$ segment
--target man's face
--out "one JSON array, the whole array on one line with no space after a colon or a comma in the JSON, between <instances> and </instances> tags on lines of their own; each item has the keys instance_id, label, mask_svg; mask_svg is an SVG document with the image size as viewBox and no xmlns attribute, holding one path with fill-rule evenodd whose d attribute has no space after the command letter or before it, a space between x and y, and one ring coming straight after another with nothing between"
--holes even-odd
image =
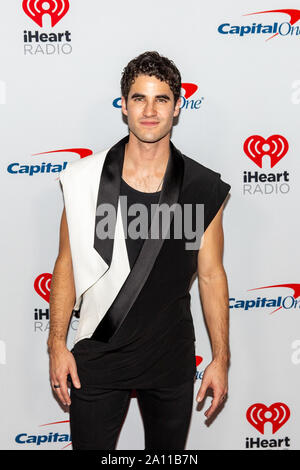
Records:
<instances>
[{"instance_id":1,"label":"man's face","mask_svg":"<svg viewBox=\"0 0 300 470\"><path fill-rule=\"evenodd\" d=\"M174 109L174 96L172 91L167 83L160 80L153 76L139 75L131 86L128 96L127 107L126 106L125 98L122 95L122 112L128 117L128 126L130 130L140 141L151 143L158 141L170 133L173 123L173 118L179 115L180 107L180 98L179 98Z\"/></svg>"}]
</instances>

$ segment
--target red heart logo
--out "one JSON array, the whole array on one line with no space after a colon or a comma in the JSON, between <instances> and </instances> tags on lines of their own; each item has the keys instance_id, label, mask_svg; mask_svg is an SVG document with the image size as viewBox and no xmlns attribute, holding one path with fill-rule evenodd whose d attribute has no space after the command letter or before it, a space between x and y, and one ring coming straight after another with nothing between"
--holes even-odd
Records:
<instances>
[{"instance_id":1,"label":"red heart logo","mask_svg":"<svg viewBox=\"0 0 300 470\"><path fill-rule=\"evenodd\" d=\"M255 428L262 434L264 434L264 425L267 421L272 423L272 433L275 434L288 420L290 416L290 411L287 405L283 403L278 402L273 404L269 407L261 403L256 403L249 407L246 413L246 417L249 423Z\"/></svg>"},{"instance_id":2,"label":"red heart logo","mask_svg":"<svg viewBox=\"0 0 300 470\"><path fill-rule=\"evenodd\" d=\"M254 135L247 138L245 142L243 147L245 152L249 159L261 168L262 168L262 160L264 156L269 155L272 169L286 154L289 148L288 141L283 136L279 135L273 135L265 139L258 135Z\"/></svg>"},{"instance_id":3,"label":"red heart logo","mask_svg":"<svg viewBox=\"0 0 300 470\"><path fill-rule=\"evenodd\" d=\"M197 91L198 87L196 84L190 83L182 83L181 86L185 91L184 97L187 99L191 96Z\"/></svg>"},{"instance_id":4,"label":"red heart logo","mask_svg":"<svg viewBox=\"0 0 300 470\"><path fill-rule=\"evenodd\" d=\"M196 355L195 357L196 361L196 368L199 364L200 366L200 364L203 360L204 359L200 356Z\"/></svg>"},{"instance_id":5,"label":"red heart logo","mask_svg":"<svg viewBox=\"0 0 300 470\"><path fill-rule=\"evenodd\" d=\"M46 1L42 0L23 0L22 6L24 11L38 26L43 27L43 15L48 13L51 18L51 26L54 27L65 15L69 9L69 0L50 0Z\"/></svg>"},{"instance_id":6,"label":"red heart logo","mask_svg":"<svg viewBox=\"0 0 300 470\"><path fill-rule=\"evenodd\" d=\"M49 303L50 292L50 288L51 284L52 274L48 273L43 273L36 278L34 282L34 288L37 293L47 302Z\"/></svg>"}]
</instances>

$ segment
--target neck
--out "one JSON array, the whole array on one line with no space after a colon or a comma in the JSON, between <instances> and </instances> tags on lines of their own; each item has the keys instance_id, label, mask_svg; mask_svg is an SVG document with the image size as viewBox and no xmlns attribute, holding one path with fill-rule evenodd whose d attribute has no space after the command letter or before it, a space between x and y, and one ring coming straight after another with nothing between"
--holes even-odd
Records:
<instances>
[{"instance_id":1,"label":"neck","mask_svg":"<svg viewBox=\"0 0 300 470\"><path fill-rule=\"evenodd\" d=\"M144 177L151 175L162 176L165 172L169 157L170 151L170 134L168 134L157 142L152 143L142 142L130 131L129 140L125 147L124 164L124 168L128 173L132 173Z\"/></svg>"}]
</instances>

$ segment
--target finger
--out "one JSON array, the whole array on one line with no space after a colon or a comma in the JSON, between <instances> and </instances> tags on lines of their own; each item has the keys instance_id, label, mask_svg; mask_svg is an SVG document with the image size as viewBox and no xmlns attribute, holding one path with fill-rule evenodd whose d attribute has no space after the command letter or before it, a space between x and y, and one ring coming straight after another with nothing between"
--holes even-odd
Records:
<instances>
[{"instance_id":1,"label":"finger","mask_svg":"<svg viewBox=\"0 0 300 470\"><path fill-rule=\"evenodd\" d=\"M220 401L220 405L226 400L227 396L227 395L228 394L224 393L221 398Z\"/></svg>"},{"instance_id":2,"label":"finger","mask_svg":"<svg viewBox=\"0 0 300 470\"><path fill-rule=\"evenodd\" d=\"M205 413L204 413L207 418L209 418L215 411L218 405L218 401L215 399L213 399L211 405L206 411Z\"/></svg>"},{"instance_id":3,"label":"finger","mask_svg":"<svg viewBox=\"0 0 300 470\"><path fill-rule=\"evenodd\" d=\"M77 366L70 368L70 374L72 382L76 389L77 388L81 388L81 385L77 371Z\"/></svg>"},{"instance_id":4,"label":"finger","mask_svg":"<svg viewBox=\"0 0 300 470\"><path fill-rule=\"evenodd\" d=\"M54 387L54 385L58 385L60 386L59 381L58 379L54 379L52 385L53 390L59 399L62 404L65 405L66 405L64 398L62 394L61 389L60 387L58 388Z\"/></svg>"},{"instance_id":5,"label":"finger","mask_svg":"<svg viewBox=\"0 0 300 470\"><path fill-rule=\"evenodd\" d=\"M208 388L208 383L204 382L202 382L202 384L197 395L197 399L196 397L197 402L201 402L204 398Z\"/></svg>"},{"instance_id":6,"label":"finger","mask_svg":"<svg viewBox=\"0 0 300 470\"><path fill-rule=\"evenodd\" d=\"M223 394L222 392L218 392L217 394L216 392L212 401L211 405L208 410L204 413L207 418L209 418L216 410L222 402L222 398Z\"/></svg>"},{"instance_id":7,"label":"finger","mask_svg":"<svg viewBox=\"0 0 300 470\"><path fill-rule=\"evenodd\" d=\"M70 405L71 403L70 397L68 391L67 384L67 380L66 375L65 377L60 379L59 381L60 387L60 389L64 402L65 405Z\"/></svg>"},{"instance_id":8,"label":"finger","mask_svg":"<svg viewBox=\"0 0 300 470\"><path fill-rule=\"evenodd\" d=\"M225 388L223 388L220 399L220 404L221 404L225 401L227 397L228 389L226 386Z\"/></svg>"}]
</instances>

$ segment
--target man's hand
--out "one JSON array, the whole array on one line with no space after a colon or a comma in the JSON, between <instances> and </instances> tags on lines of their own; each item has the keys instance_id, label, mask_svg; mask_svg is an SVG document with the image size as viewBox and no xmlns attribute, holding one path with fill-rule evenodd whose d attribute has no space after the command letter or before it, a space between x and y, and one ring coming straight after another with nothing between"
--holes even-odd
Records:
<instances>
[{"instance_id":1,"label":"man's hand","mask_svg":"<svg viewBox=\"0 0 300 470\"><path fill-rule=\"evenodd\" d=\"M67 377L69 373L73 384L76 388L80 388L81 386L77 372L77 368L75 360L73 354L69 351L65 345L56 345L55 347L51 347L49 351L50 359L50 378L52 387L59 399L63 405L70 405L71 402L67 387ZM55 385L59 385L59 388L53 386Z\"/></svg>"},{"instance_id":2,"label":"man's hand","mask_svg":"<svg viewBox=\"0 0 300 470\"><path fill-rule=\"evenodd\" d=\"M204 413L207 418L210 418L216 410L224 401L226 397L228 390L228 365L226 361L219 361L216 359L209 364L205 370L203 377L201 386L197 395L197 401L201 402L204 398L208 388L211 388L213 391L213 400L211 405Z\"/></svg>"}]
</instances>

